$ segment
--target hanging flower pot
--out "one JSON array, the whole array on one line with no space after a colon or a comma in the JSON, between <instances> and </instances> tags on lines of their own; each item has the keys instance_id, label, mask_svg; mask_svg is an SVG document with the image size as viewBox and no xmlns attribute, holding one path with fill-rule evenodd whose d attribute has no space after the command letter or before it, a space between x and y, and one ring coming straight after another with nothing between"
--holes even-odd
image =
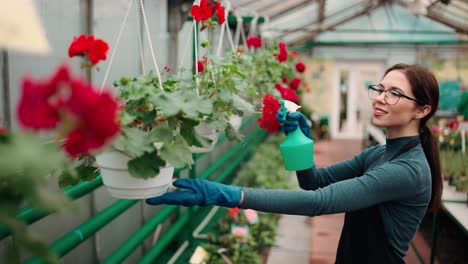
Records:
<instances>
[{"instance_id":1,"label":"hanging flower pot","mask_svg":"<svg viewBox=\"0 0 468 264\"><path fill-rule=\"evenodd\" d=\"M229 122L231 125L235 130L235 131L239 131L240 127L242 123L243 117L238 115L231 115L229 118Z\"/></svg>"},{"instance_id":2,"label":"hanging flower pot","mask_svg":"<svg viewBox=\"0 0 468 264\"><path fill-rule=\"evenodd\" d=\"M157 176L145 179L132 177L129 173L127 163L131 158L117 151L108 151L100 154L96 156L96 162L99 168L100 167L104 185L106 186L111 195L118 198L131 199L144 199L161 195L166 192L172 181L173 177L174 167L170 166L161 167L160 172Z\"/></svg>"},{"instance_id":3,"label":"hanging flower pot","mask_svg":"<svg viewBox=\"0 0 468 264\"><path fill-rule=\"evenodd\" d=\"M211 140L211 144L206 147L201 148L199 147L191 146L190 149L193 153L204 153L209 152L213 150L218 140L219 135L220 133L208 127L205 122L202 121L199 125L195 127L196 132L201 136L210 140Z\"/></svg>"}]
</instances>

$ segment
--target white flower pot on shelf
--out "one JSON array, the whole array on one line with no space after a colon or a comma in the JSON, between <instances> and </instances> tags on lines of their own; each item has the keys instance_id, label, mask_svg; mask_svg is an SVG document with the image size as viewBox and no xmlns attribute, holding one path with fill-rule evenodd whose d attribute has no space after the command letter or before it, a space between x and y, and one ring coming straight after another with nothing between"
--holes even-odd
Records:
<instances>
[{"instance_id":1,"label":"white flower pot on shelf","mask_svg":"<svg viewBox=\"0 0 468 264\"><path fill-rule=\"evenodd\" d=\"M196 132L201 136L210 140L211 140L211 144L208 146L203 148L192 146L191 145L190 150L194 153L204 153L209 152L213 150L217 142L220 133L208 127L205 122L201 122L198 126L195 127Z\"/></svg>"},{"instance_id":2,"label":"white flower pot on shelf","mask_svg":"<svg viewBox=\"0 0 468 264\"><path fill-rule=\"evenodd\" d=\"M96 163L100 169L104 184L111 195L118 198L131 199L144 199L161 195L167 192L168 188L171 184L173 177L174 167L171 166L161 167L160 172L157 176L146 179L135 178L130 175L128 171L127 163L130 159L129 157L117 151L108 151L100 154L96 156Z\"/></svg>"},{"instance_id":3,"label":"white flower pot on shelf","mask_svg":"<svg viewBox=\"0 0 468 264\"><path fill-rule=\"evenodd\" d=\"M231 115L229 119L229 122L231 125L235 130L235 131L239 131L240 127L242 123L243 118L241 116L237 115Z\"/></svg>"}]
</instances>

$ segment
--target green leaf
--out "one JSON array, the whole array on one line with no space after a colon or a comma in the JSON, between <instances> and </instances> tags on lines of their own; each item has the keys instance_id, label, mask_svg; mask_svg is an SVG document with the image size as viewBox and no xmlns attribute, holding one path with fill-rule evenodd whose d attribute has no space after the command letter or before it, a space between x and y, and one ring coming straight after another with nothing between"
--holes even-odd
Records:
<instances>
[{"instance_id":1,"label":"green leaf","mask_svg":"<svg viewBox=\"0 0 468 264\"><path fill-rule=\"evenodd\" d=\"M254 112L254 106L245 100L241 97L237 95L233 95L233 100L234 108L237 110L239 110L244 113L250 113Z\"/></svg>"},{"instance_id":2,"label":"green leaf","mask_svg":"<svg viewBox=\"0 0 468 264\"><path fill-rule=\"evenodd\" d=\"M76 170L79 178L80 179L84 181L89 181L93 180L97 177L99 176L100 172L99 168L94 166L91 166L83 164L76 168Z\"/></svg>"},{"instance_id":3,"label":"green leaf","mask_svg":"<svg viewBox=\"0 0 468 264\"><path fill-rule=\"evenodd\" d=\"M185 140L189 146L204 147L208 146L211 142L205 138L201 137L198 133L196 133L195 127L200 123L198 122L192 122L188 120L190 119L183 119L186 121L181 123L180 132L182 136Z\"/></svg>"},{"instance_id":4,"label":"green leaf","mask_svg":"<svg viewBox=\"0 0 468 264\"><path fill-rule=\"evenodd\" d=\"M172 142L173 138L173 133L171 129L165 127L159 126L150 131L148 134L148 141L152 143L155 142L159 142L168 143Z\"/></svg>"},{"instance_id":5,"label":"green leaf","mask_svg":"<svg viewBox=\"0 0 468 264\"><path fill-rule=\"evenodd\" d=\"M133 159L128 162L128 167L129 173L133 176L137 178L141 178L145 179L148 178L153 177L159 174L160 168L165 165L164 161L158 157L157 152L158 151L154 151L150 153L146 153L139 157Z\"/></svg>"},{"instance_id":6,"label":"green leaf","mask_svg":"<svg viewBox=\"0 0 468 264\"><path fill-rule=\"evenodd\" d=\"M168 162L170 164L175 167L183 167L193 164L192 153L189 147L181 135L177 135L174 140L174 141L169 144L164 144L161 149L160 154L161 158Z\"/></svg>"},{"instance_id":7,"label":"green leaf","mask_svg":"<svg viewBox=\"0 0 468 264\"><path fill-rule=\"evenodd\" d=\"M203 97L199 96L193 91L173 91L175 92L168 93L166 92L155 95L150 98L150 102L156 106L164 116L173 116L179 113L182 113L189 117L193 119L198 119L201 114L209 114L212 110L212 105L210 101Z\"/></svg>"},{"instance_id":8,"label":"green leaf","mask_svg":"<svg viewBox=\"0 0 468 264\"><path fill-rule=\"evenodd\" d=\"M125 111L122 111L120 115L120 121L122 126L127 126L133 123L135 119L134 118L134 117Z\"/></svg>"},{"instance_id":9,"label":"green leaf","mask_svg":"<svg viewBox=\"0 0 468 264\"><path fill-rule=\"evenodd\" d=\"M60 188L63 189L63 188L77 184L80 180L77 174L69 170L66 170L62 172L58 179L58 183Z\"/></svg>"},{"instance_id":10,"label":"green leaf","mask_svg":"<svg viewBox=\"0 0 468 264\"><path fill-rule=\"evenodd\" d=\"M141 120L142 120L142 121L145 126L148 125L149 125L154 122L154 120L156 116L156 112L155 111L152 111L148 112L144 112L144 114Z\"/></svg>"},{"instance_id":11,"label":"green leaf","mask_svg":"<svg viewBox=\"0 0 468 264\"><path fill-rule=\"evenodd\" d=\"M153 142L153 138L151 134L134 127L127 128L123 128L123 130L121 134L114 143L113 146L117 149L122 151L128 154L133 157L137 157L142 155L146 152L152 152L154 149Z\"/></svg>"}]
</instances>

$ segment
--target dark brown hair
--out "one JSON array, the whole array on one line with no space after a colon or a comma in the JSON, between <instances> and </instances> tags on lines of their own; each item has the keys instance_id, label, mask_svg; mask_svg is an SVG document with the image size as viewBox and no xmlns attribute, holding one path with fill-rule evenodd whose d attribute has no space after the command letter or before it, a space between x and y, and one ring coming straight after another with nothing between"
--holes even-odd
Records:
<instances>
[{"instance_id":1,"label":"dark brown hair","mask_svg":"<svg viewBox=\"0 0 468 264\"><path fill-rule=\"evenodd\" d=\"M438 110L439 94L439 88L437 80L431 72L424 68L418 65L401 64L397 64L387 69L384 76L391 71L397 70L403 73L406 77L411 85L411 89L417 100L417 104L421 106L426 105L431 105L431 112L421 119L419 127L419 133L422 146L427 160L430 166L432 178L432 187L431 200L429 204L429 211L435 211L441 206L442 184L441 169L438 145L437 140L432 133L430 128L427 126L427 122L434 114Z\"/></svg>"}]
</instances>

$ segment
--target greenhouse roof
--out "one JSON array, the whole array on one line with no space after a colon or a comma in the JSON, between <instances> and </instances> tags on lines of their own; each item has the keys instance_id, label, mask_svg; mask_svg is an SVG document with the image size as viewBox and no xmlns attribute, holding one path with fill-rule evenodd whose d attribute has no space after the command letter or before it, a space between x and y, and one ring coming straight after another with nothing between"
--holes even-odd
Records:
<instances>
[{"instance_id":1,"label":"greenhouse roof","mask_svg":"<svg viewBox=\"0 0 468 264\"><path fill-rule=\"evenodd\" d=\"M259 16L263 17L266 21L260 28L263 38L279 38L288 43L296 46L311 43L384 43L456 43L468 37L468 2L463 0L397 0L393 1L375 0L349 0L345 1L337 0L239 0L231 2L233 10L239 14Z\"/></svg>"}]
</instances>

